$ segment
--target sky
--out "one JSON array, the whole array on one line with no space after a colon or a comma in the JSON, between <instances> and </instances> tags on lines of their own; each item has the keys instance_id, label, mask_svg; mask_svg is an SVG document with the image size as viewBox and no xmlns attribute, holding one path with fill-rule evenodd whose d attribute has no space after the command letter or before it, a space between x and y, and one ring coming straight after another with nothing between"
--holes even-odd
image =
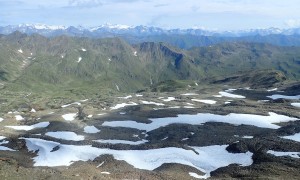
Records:
<instances>
[{"instance_id":1,"label":"sky","mask_svg":"<svg viewBox=\"0 0 300 180\"><path fill-rule=\"evenodd\" d=\"M300 4L299 0L0 0L0 26L24 24L24 23L33 24L38 23L52 25L76 26L93 27L108 23L111 24L120 24L132 26L142 25L160 27L169 29L172 28L179 28L183 29L192 28L200 28L208 30L236 30L249 29L268 28L272 27L279 28L293 28L300 27Z\"/></svg>"}]
</instances>

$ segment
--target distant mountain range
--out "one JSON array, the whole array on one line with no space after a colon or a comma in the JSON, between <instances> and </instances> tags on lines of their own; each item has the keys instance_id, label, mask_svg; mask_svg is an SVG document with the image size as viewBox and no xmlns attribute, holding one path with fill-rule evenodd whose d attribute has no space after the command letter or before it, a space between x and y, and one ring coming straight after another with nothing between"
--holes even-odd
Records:
<instances>
[{"instance_id":1,"label":"distant mountain range","mask_svg":"<svg viewBox=\"0 0 300 180\"><path fill-rule=\"evenodd\" d=\"M52 26L40 24L23 24L19 25L11 25L3 27L0 27L0 34L7 35L16 31L29 35L34 34L39 34L48 37L54 37L63 35L77 37L101 38L114 37L120 37L131 44L138 44L144 42L163 42L184 49L188 49L195 47L209 46L224 42L246 42L265 43L280 46L300 46L300 28L288 29L268 28L270 29L258 29L234 31L212 31L200 29L164 29L156 27L138 26L134 27L123 25L112 25L108 24L90 28L86 28L81 26L76 27L72 26L68 27L62 26Z\"/></svg>"},{"instance_id":2,"label":"distant mountain range","mask_svg":"<svg viewBox=\"0 0 300 180\"><path fill-rule=\"evenodd\" d=\"M15 32L9 35L4 35L0 36L0 83L11 84L11 89L45 90L64 89L69 90L73 88L85 89L89 93L92 89L96 92L102 89L111 89L131 92L136 90L143 89L170 80L205 81L213 77L224 77L249 71L264 70L274 70L282 72L287 78L294 80L300 78L299 66L300 62L300 47L280 47L267 44L238 42L228 42L206 47L197 47L187 50L178 48L165 43L145 42L132 45L120 38L105 38L95 39L91 38L63 36L48 38L37 34L29 35L18 32ZM243 79L244 82L249 80Z\"/></svg>"},{"instance_id":3,"label":"distant mountain range","mask_svg":"<svg viewBox=\"0 0 300 180\"><path fill-rule=\"evenodd\" d=\"M107 24L89 28L87 28L80 26L75 27L73 26L65 27L67 26L56 26L41 24L22 24L18 25L12 25L4 26L0 27L0 34L9 34L15 31L19 31L23 33L30 34L37 33L46 36L68 35L79 36L77 35L88 36L94 36L99 37L111 35L132 35L136 36L155 35L184 35L207 36L234 37L255 36L260 35L258 36L277 35L300 35L300 28L286 29L273 28L261 29L238 30L236 31L221 31L205 30L200 28L180 29L165 29L157 27L139 26L115 25Z\"/></svg>"}]
</instances>

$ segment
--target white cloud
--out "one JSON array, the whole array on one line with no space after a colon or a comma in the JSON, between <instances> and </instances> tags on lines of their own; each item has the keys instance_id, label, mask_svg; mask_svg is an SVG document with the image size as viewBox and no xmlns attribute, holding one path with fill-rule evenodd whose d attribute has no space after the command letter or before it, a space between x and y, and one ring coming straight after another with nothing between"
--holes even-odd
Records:
<instances>
[{"instance_id":1,"label":"white cloud","mask_svg":"<svg viewBox=\"0 0 300 180\"><path fill-rule=\"evenodd\" d=\"M295 28L300 27L300 19L290 19L286 21L285 20L285 24L290 28Z\"/></svg>"},{"instance_id":2,"label":"white cloud","mask_svg":"<svg viewBox=\"0 0 300 180\"><path fill-rule=\"evenodd\" d=\"M299 0L278 1L270 0L185 0L184 2L181 0L62 0L58 1L48 0L39 1L33 0L12 0L8 1L0 0L0 25L27 23L43 23L59 25L74 25L95 26L106 23L116 24L139 25L154 25L175 28L189 28L195 26L203 26L212 29L244 29L262 27L277 27L284 28L286 24L290 27L299 26L300 15L299 6ZM284 24L286 19L290 19Z\"/></svg>"}]
</instances>

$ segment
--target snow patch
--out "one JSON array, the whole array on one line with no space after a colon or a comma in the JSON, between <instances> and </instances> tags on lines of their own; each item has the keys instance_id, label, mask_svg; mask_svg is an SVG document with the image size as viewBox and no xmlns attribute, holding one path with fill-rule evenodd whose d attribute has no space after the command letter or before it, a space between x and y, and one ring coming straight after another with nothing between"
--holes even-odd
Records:
<instances>
[{"instance_id":1,"label":"snow patch","mask_svg":"<svg viewBox=\"0 0 300 180\"><path fill-rule=\"evenodd\" d=\"M48 127L50 123L48 122L41 122L36 124L35 124L28 126L29 125L17 126L4 126L10 128L17 130L20 130L29 131L33 129L40 128L44 128Z\"/></svg>"},{"instance_id":2,"label":"snow patch","mask_svg":"<svg viewBox=\"0 0 300 180\"><path fill-rule=\"evenodd\" d=\"M300 152L282 152L270 150L266 152L269 154L271 154L278 157L285 156L289 156L293 158L300 158Z\"/></svg>"},{"instance_id":3,"label":"snow patch","mask_svg":"<svg viewBox=\"0 0 300 180\"><path fill-rule=\"evenodd\" d=\"M77 63L79 63L82 59L82 57L79 57Z\"/></svg>"},{"instance_id":4,"label":"snow patch","mask_svg":"<svg viewBox=\"0 0 300 180\"><path fill-rule=\"evenodd\" d=\"M151 101L142 101L141 99L142 104L151 105L164 106L164 104L160 103L153 102Z\"/></svg>"},{"instance_id":5,"label":"snow patch","mask_svg":"<svg viewBox=\"0 0 300 180\"><path fill-rule=\"evenodd\" d=\"M167 138L168 140L168 136L160 140L162 141L166 140Z\"/></svg>"},{"instance_id":6,"label":"snow patch","mask_svg":"<svg viewBox=\"0 0 300 180\"><path fill-rule=\"evenodd\" d=\"M94 126L87 126L84 128L84 132L87 133L88 133L92 134L97 133L101 131Z\"/></svg>"},{"instance_id":7,"label":"snow patch","mask_svg":"<svg viewBox=\"0 0 300 180\"><path fill-rule=\"evenodd\" d=\"M118 104L112 107L110 107L112 111L113 110L114 110L126 107L127 106L132 106L139 105L133 102L129 102L131 103L124 103Z\"/></svg>"},{"instance_id":8,"label":"snow patch","mask_svg":"<svg viewBox=\"0 0 300 180\"><path fill-rule=\"evenodd\" d=\"M66 131L58 131L56 132L49 132L45 133L45 135L55 138L59 139L68 140L75 141L79 141L84 140L84 136L80 135L75 134L77 133Z\"/></svg>"},{"instance_id":9,"label":"snow patch","mask_svg":"<svg viewBox=\"0 0 300 180\"><path fill-rule=\"evenodd\" d=\"M88 51L87 50L83 48L81 50L84 52Z\"/></svg>"},{"instance_id":10,"label":"snow patch","mask_svg":"<svg viewBox=\"0 0 300 180\"><path fill-rule=\"evenodd\" d=\"M197 153L193 152L195 151L172 147L146 150L123 150L101 149L87 145L83 146L67 145L61 144L56 142L33 138L23 138L26 142L27 149L33 152L37 152L37 156L33 158L34 162L34 166L48 166L52 167L57 166L68 166L77 161L84 161L93 160L97 157L105 154L113 156L116 160L122 160L135 167L135 168L147 170L153 170L166 163L176 163L191 166L205 173L209 177L211 172L221 167L227 166L231 164L238 164L242 166L248 166L252 164L252 152L240 153L229 153L226 149L229 145L218 145L202 147L192 147ZM59 147L56 151L52 151L54 147Z\"/></svg>"},{"instance_id":11,"label":"snow patch","mask_svg":"<svg viewBox=\"0 0 300 180\"><path fill-rule=\"evenodd\" d=\"M175 99L175 97L169 97L166 99L161 99L166 102L174 101Z\"/></svg>"},{"instance_id":12,"label":"snow patch","mask_svg":"<svg viewBox=\"0 0 300 180\"><path fill-rule=\"evenodd\" d=\"M273 99L273 100L280 99L286 99L295 100L299 100L300 99L300 95L293 96L289 96L277 94L273 94L275 95L268 96L266 97Z\"/></svg>"},{"instance_id":13,"label":"snow patch","mask_svg":"<svg viewBox=\"0 0 300 180\"><path fill-rule=\"evenodd\" d=\"M300 107L300 103L291 103L292 106L296 107Z\"/></svg>"},{"instance_id":14,"label":"snow patch","mask_svg":"<svg viewBox=\"0 0 300 180\"><path fill-rule=\"evenodd\" d=\"M254 137L252 136L244 136L241 138L248 139L252 139Z\"/></svg>"},{"instance_id":15,"label":"snow patch","mask_svg":"<svg viewBox=\"0 0 300 180\"><path fill-rule=\"evenodd\" d=\"M207 104L216 104L217 101L211 100L205 100L195 99L191 99L192 101L199 102Z\"/></svg>"},{"instance_id":16,"label":"snow patch","mask_svg":"<svg viewBox=\"0 0 300 180\"><path fill-rule=\"evenodd\" d=\"M77 115L77 113L70 113L68 114L62 115L63 119L67 121L73 121Z\"/></svg>"},{"instance_id":17,"label":"snow patch","mask_svg":"<svg viewBox=\"0 0 300 180\"><path fill-rule=\"evenodd\" d=\"M209 176L207 174L203 175L198 175L197 173L189 172L189 174L190 176L195 178L198 179L207 179Z\"/></svg>"},{"instance_id":18,"label":"snow patch","mask_svg":"<svg viewBox=\"0 0 300 180\"><path fill-rule=\"evenodd\" d=\"M277 91L279 89L277 88L273 88L275 89L271 89L267 90L268 92Z\"/></svg>"},{"instance_id":19,"label":"snow patch","mask_svg":"<svg viewBox=\"0 0 300 180\"><path fill-rule=\"evenodd\" d=\"M0 146L0 151L16 151L14 150L4 146Z\"/></svg>"},{"instance_id":20,"label":"snow patch","mask_svg":"<svg viewBox=\"0 0 300 180\"><path fill-rule=\"evenodd\" d=\"M123 97L119 97L117 98L123 99L127 99L132 98L132 95L128 95L128 96Z\"/></svg>"},{"instance_id":21,"label":"snow patch","mask_svg":"<svg viewBox=\"0 0 300 180\"><path fill-rule=\"evenodd\" d=\"M104 163L104 161L97 166L95 167L97 168L101 167Z\"/></svg>"},{"instance_id":22,"label":"snow patch","mask_svg":"<svg viewBox=\"0 0 300 180\"><path fill-rule=\"evenodd\" d=\"M118 91L120 91L119 87L116 83L115 85Z\"/></svg>"},{"instance_id":23,"label":"snow patch","mask_svg":"<svg viewBox=\"0 0 300 180\"><path fill-rule=\"evenodd\" d=\"M6 137L4 136L0 136L0 140L6 139Z\"/></svg>"},{"instance_id":24,"label":"snow patch","mask_svg":"<svg viewBox=\"0 0 300 180\"><path fill-rule=\"evenodd\" d=\"M143 130L148 132L168 125L177 123L180 124L201 125L207 122L220 122L227 123L235 125L251 125L263 128L277 129L281 127L272 123L276 123L294 121L299 120L299 119L282 115L277 114L275 113L269 112L269 116L256 115L252 114L241 114L231 113L227 115L219 115L207 113L201 113L194 115L189 115L185 114L183 115L179 115L176 117L159 118L153 119L148 119L153 122L147 124L143 123L139 123L135 121L105 121L101 126L118 127L134 128L136 129Z\"/></svg>"},{"instance_id":25,"label":"snow patch","mask_svg":"<svg viewBox=\"0 0 300 180\"><path fill-rule=\"evenodd\" d=\"M33 107L30 112L35 113L36 111Z\"/></svg>"},{"instance_id":26,"label":"snow patch","mask_svg":"<svg viewBox=\"0 0 300 180\"><path fill-rule=\"evenodd\" d=\"M24 118L20 115L15 115L15 119L18 121L24 120Z\"/></svg>"},{"instance_id":27,"label":"snow patch","mask_svg":"<svg viewBox=\"0 0 300 180\"><path fill-rule=\"evenodd\" d=\"M22 49L19 49L18 51L19 53L23 53Z\"/></svg>"},{"instance_id":28,"label":"snow patch","mask_svg":"<svg viewBox=\"0 0 300 180\"><path fill-rule=\"evenodd\" d=\"M95 142L101 143L116 144L123 144L134 145L138 145L143 144L147 142L148 142L148 140L144 140L144 139L140 141L135 141L119 140L110 140L112 139L105 140L102 139L98 140L92 140Z\"/></svg>"},{"instance_id":29,"label":"snow patch","mask_svg":"<svg viewBox=\"0 0 300 180\"><path fill-rule=\"evenodd\" d=\"M238 98L247 98L245 96L239 95L234 94L230 93L229 92L232 92L227 90L228 92L224 92L224 91L219 92L220 96L223 97Z\"/></svg>"},{"instance_id":30,"label":"snow patch","mask_svg":"<svg viewBox=\"0 0 300 180\"><path fill-rule=\"evenodd\" d=\"M192 106L183 106L183 108L190 109L196 108Z\"/></svg>"},{"instance_id":31,"label":"snow patch","mask_svg":"<svg viewBox=\"0 0 300 180\"><path fill-rule=\"evenodd\" d=\"M193 96L198 95L200 94L192 93L186 93L184 94L180 94L183 96Z\"/></svg>"},{"instance_id":32,"label":"snow patch","mask_svg":"<svg viewBox=\"0 0 300 180\"><path fill-rule=\"evenodd\" d=\"M284 136L280 138L289 139L295 141L300 142L300 133L296 133L296 134L288 136Z\"/></svg>"}]
</instances>

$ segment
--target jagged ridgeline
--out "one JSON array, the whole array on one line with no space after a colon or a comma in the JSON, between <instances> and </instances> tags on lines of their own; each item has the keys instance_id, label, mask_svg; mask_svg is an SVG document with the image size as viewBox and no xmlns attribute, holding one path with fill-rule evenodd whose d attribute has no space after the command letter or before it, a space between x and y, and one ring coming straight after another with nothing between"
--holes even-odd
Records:
<instances>
[{"instance_id":1,"label":"jagged ridgeline","mask_svg":"<svg viewBox=\"0 0 300 180\"><path fill-rule=\"evenodd\" d=\"M0 36L0 78L2 82L7 84L14 89L29 89L39 91L52 90L58 90L61 88L67 88L104 89L109 89L113 91L134 91L152 86L168 80L204 80L213 77L219 77L230 76L242 72L254 70L263 70L268 69L281 71L287 78L292 80L300 78L300 47L279 47L265 44L247 43L224 43L207 47L201 47L185 50L174 47L164 43L143 42L139 44L131 45L119 38L110 38L96 39L61 36L51 38L47 38L37 34L27 35L17 32L7 35Z\"/></svg>"}]
</instances>

